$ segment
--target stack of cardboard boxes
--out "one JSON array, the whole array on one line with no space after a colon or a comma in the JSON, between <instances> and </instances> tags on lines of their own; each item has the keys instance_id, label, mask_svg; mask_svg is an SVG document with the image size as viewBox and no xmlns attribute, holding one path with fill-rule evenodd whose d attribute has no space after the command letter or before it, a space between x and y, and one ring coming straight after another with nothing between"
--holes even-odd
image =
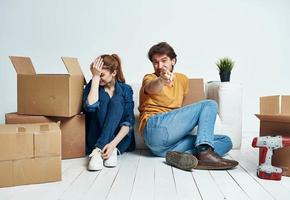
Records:
<instances>
[{"instance_id":1,"label":"stack of cardboard boxes","mask_svg":"<svg viewBox=\"0 0 290 200\"><path fill-rule=\"evenodd\" d=\"M279 95L275 96L266 96L260 98L260 114L255 114L260 120L260 136L273 136L280 135L286 137L290 137L290 96L282 96ZM272 157L272 165L279 167L288 168L288 170L282 175L290 176L290 147L281 148L276 150Z\"/></svg>"},{"instance_id":2,"label":"stack of cardboard boxes","mask_svg":"<svg viewBox=\"0 0 290 200\"><path fill-rule=\"evenodd\" d=\"M6 125L0 125L0 187L46 182L57 181L61 180L61 137L61 132L59 126L55 123L44 123L40 124L28 124Z\"/></svg>"},{"instance_id":3,"label":"stack of cardboard boxes","mask_svg":"<svg viewBox=\"0 0 290 200\"><path fill-rule=\"evenodd\" d=\"M62 59L69 73L70 74L36 74L30 58L28 57L19 57L11 56L10 58L17 73L17 113L9 113L5 115L6 125L0 126L0 146L1 150L0 155L0 187L5 186L56 181L61 179L61 165L60 158L75 158L85 156L85 117L81 114L82 96L85 80L78 62L76 58L63 57ZM60 122L60 130L57 130L57 126L56 122Z\"/></svg>"}]
</instances>

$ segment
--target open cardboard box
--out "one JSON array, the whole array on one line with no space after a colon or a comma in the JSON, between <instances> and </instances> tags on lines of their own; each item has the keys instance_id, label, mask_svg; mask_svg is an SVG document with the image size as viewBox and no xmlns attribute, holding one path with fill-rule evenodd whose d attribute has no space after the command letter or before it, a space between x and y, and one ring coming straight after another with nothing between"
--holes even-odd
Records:
<instances>
[{"instance_id":1,"label":"open cardboard box","mask_svg":"<svg viewBox=\"0 0 290 200\"><path fill-rule=\"evenodd\" d=\"M280 135L286 137L290 137L290 96L280 95L275 96L270 96L260 97L260 114L255 114L260 120L260 136L271 136ZM279 167L285 167L289 170L283 174L290 177L290 147L285 147L276 150L272 157L272 165Z\"/></svg>"},{"instance_id":2,"label":"open cardboard box","mask_svg":"<svg viewBox=\"0 0 290 200\"><path fill-rule=\"evenodd\" d=\"M65 117L70 117L80 113L81 109L83 89L85 81L81 68L76 58L62 57L62 60L66 67L69 74L36 74L31 59L27 57L10 56L10 59L17 73L17 110L19 114L52 116Z\"/></svg>"}]
</instances>

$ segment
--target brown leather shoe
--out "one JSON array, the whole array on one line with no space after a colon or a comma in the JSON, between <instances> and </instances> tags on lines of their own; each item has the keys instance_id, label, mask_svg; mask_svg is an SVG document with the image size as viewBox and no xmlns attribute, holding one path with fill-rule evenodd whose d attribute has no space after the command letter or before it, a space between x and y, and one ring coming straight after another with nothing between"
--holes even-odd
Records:
<instances>
[{"instance_id":1,"label":"brown leather shoe","mask_svg":"<svg viewBox=\"0 0 290 200\"><path fill-rule=\"evenodd\" d=\"M201 153L197 154L198 162L196 169L217 170L226 169L230 169L235 167L239 164L237 161L233 160L225 159L221 157L210 148L208 150L200 152Z\"/></svg>"},{"instance_id":2,"label":"brown leather shoe","mask_svg":"<svg viewBox=\"0 0 290 200\"><path fill-rule=\"evenodd\" d=\"M175 151L170 151L166 153L166 163L170 165L183 170L187 170L187 171L192 169L196 167L198 163L198 162L197 158L193 155L188 153L184 153Z\"/></svg>"}]
</instances>

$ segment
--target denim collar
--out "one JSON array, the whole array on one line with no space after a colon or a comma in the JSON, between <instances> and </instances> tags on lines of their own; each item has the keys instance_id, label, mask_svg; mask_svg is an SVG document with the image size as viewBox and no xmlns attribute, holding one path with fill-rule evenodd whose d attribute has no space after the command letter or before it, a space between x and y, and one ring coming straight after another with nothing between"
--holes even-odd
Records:
<instances>
[{"instance_id":1,"label":"denim collar","mask_svg":"<svg viewBox=\"0 0 290 200\"><path fill-rule=\"evenodd\" d=\"M115 86L115 90L113 96L116 95L122 95L123 91L122 87L121 86L122 83L118 80L116 80ZM104 90L104 86L101 86L100 89L100 91L106 93L105 88Z\"/></svg>"}]
</instances>

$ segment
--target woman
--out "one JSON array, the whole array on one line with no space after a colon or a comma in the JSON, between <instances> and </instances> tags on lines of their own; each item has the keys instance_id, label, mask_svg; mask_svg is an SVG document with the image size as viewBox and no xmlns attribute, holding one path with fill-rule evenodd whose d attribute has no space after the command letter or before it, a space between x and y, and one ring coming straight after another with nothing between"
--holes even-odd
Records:
<instances>
[{"instance_id":1,"label":"woman","mask_svg":"<svg viewBox=\"0 0 290 200\"><path fill-rule=\"evenodd\" d=\"M115 53L111 55L101 55L93 61L90 67L92 75L92 79L86 86L84 90L83 105L84 111L86 115L86 151L90 158L88 166L88 170L94 171L101 170L103 166L110 167L115 167L117 164L117 150L121 153L127 151L134 150L135 146L134 131L133 127L135 119L133 112L134 105L133 98L133 92L131 87L125 83L125 79L122 71L120 59Z\"/></svg>"}]
</instances>

